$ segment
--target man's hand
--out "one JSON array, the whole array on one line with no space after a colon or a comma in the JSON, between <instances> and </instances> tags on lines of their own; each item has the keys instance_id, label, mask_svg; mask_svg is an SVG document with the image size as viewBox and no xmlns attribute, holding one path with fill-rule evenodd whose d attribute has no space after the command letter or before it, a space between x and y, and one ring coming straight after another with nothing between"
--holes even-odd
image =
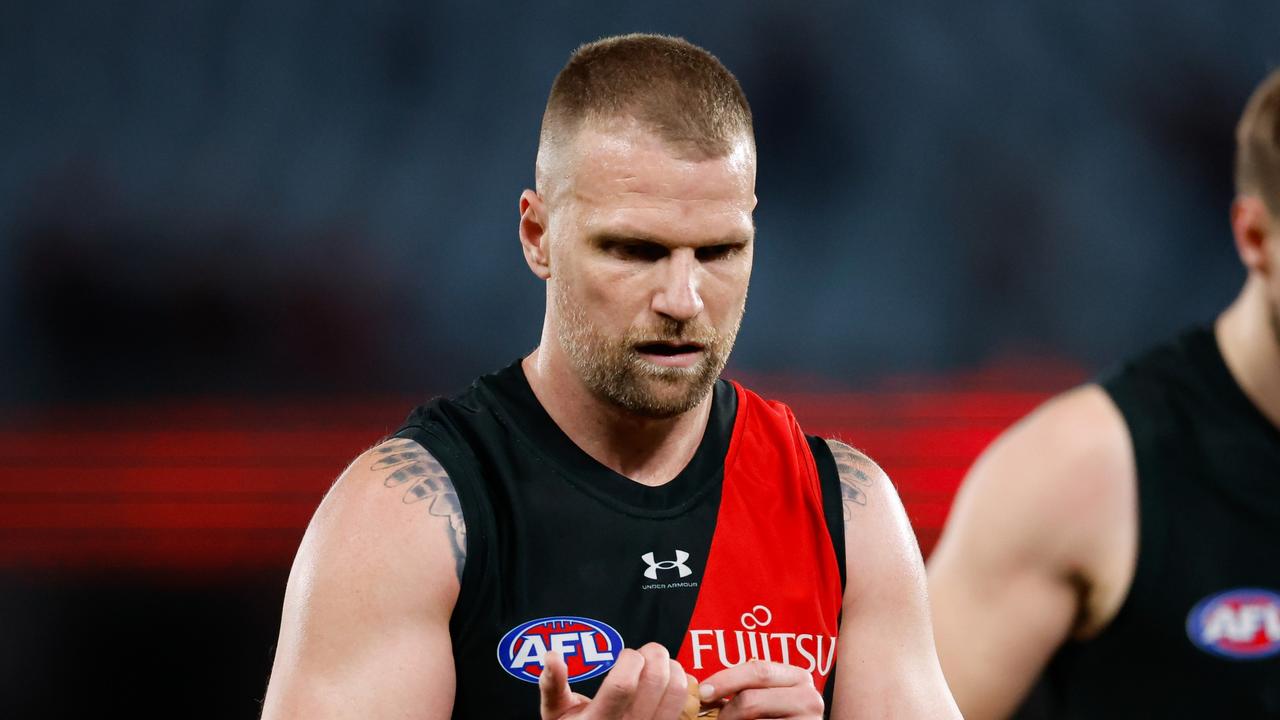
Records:
<instances>
[{"instance_id":1,"label":"man's hand","mask_svg":"<svg viewBox=\"0 0 1280 720\"><path fill-rule=\"evenodd\" d=\"M564 661L556 652L548 652L544 658L544 669L539 680L541 695L541 718L545 720L676 720L685 708L686 702L694 702L688 693L689 679L679 663L672 659L664 646L650 642L638 650L623 649L593 700L571 691L568 684L568 670Z\"/></svg>"},{"instance_id":2,"label":"man's hand","mask_svg":"<svg viewBox=\"0 0 1280 720\"><path fill-rule=\"evenodd\" d=\"M701 699L704 706L714 705L732 697L720 710L719 720L745 720L765 718L821 719L824 708L823 698L815 687L810 673L794 666L773 662L755 660L717 672L701 683Z\"/></svg>"}]
</instances>

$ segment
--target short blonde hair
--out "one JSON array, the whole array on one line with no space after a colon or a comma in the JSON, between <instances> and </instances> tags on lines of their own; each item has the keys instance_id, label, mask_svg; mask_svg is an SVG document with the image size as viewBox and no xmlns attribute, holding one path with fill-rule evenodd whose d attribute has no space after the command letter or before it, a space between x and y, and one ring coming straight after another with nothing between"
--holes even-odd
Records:
<instances>
[{"instance_id":1,"label":"short blonde hair","mask_svg":"<svg viewBox=\"0 0 1280 720\"><path fill-rule=\"evenodd\" d=\"M1280 68L1271 72L1252 94L1237 126L1236 137L1235 180L1237 193L1259 196L1273 215L1280 216Z\"/></svg>"},{"instance_id":2,"label":"short blonde hair","mask_svg":"<svg viewBox=\"0 0 1280 720\"><path fill-rule=\"evenodd\" d=\"M631 117L682 152L707 157L723 157L732 151L734 143L744 136L754 145L751 111L737 79L714 55L682 38L647 34L631 34L605 38L580 46L554 80L543 116L540 145L563 142L573 137L585 121Z\"/></svg>"}]
</instances>

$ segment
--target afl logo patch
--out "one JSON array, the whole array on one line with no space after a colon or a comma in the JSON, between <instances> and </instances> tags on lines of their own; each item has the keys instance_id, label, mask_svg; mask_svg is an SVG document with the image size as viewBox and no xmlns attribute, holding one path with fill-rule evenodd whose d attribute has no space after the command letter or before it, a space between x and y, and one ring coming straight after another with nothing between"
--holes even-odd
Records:
<instances>
[{"instance_id":1,"label":"afl logo patch","mask_svg":"<svg viewBox=\"0 0 1280 720\"><path fill-rule=\"evenodd\" d=\"M1241 660L1254 660L1269 657L1280 653L1280 595L1270 590L1253 588L1241 588L1215 594L1201 600L1189 613L1186 626L1189 639L1203 651L1226 658Z\"/></svg>"},{"instance_id":2,"label":"afl logo patch","mask_svg":"<svg viewBox=\"0 0 1280 720\"><path fill-rule=\"evenodd\" d=\"M568 666L568 679L570 683L596 677L608 671L614 664L623 647L623 640L618 632L603 622L575 616L554 616L529 621L510 630L500 641L497 648L497 659L507 673L521 680L536 684L543 669L543 657L549 651L557 651Z\"/></svg>"}]
</instances>

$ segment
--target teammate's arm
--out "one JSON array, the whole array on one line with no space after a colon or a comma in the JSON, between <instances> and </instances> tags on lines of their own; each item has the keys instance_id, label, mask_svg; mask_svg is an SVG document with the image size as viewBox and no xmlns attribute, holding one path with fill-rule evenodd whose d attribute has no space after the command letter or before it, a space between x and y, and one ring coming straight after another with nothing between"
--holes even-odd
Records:
<instances>
[{"instance_id":1,"label":"teammate's arm","mask_svg":"<svg viewBox=\"0 0 1280 720\"><path fill-rule=\"evenodd\" d=\"M292 568L285 599L280 636L263 712L263 720L306 719L322 720L382 718L448 718L453 704L455 681L448 622L457 597L466 550L466 532L457 496L445 471L427 451L411 440L391 439L359 456L332 487L311 521Z\"/></svg>"},{"instance_id":2,"label":"teammate's arm","mask_svg":"<svg viewBox=\"0 0 1280 720\"><path fill-rule=\"evenodd\" d=\"M828 440L839 470L844 518L847 577L839 638L832 717L844 720L855 718L960 718L940 668L931 629L923 563L912 529L895 490L885 473L863 454L839 441Z\"/></svg>"},{"instance_id":3,"label":"teammate's arm","mask_svg":"<svg viewBox=\"0 0 1280 720\"><path fill-rule=\"evenodd\" d=\"M951 689L967 719L1006 718L1020 702L1054 651L1073 632L1088 634L1113 614L1127 586L1136 541L1132 452L1122 416L1101 387L1086 386L1057 397L1005 433L978 460L963 483L940 542L929 561L929 577L938 652Z\"/></svg>"}]
</instances>

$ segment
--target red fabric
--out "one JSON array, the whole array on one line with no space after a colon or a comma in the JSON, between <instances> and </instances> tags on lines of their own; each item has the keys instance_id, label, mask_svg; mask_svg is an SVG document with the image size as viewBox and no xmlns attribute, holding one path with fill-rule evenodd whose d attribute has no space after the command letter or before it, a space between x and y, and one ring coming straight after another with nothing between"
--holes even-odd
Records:
<instances>
[{"instance_id":1,"label":"red fabric","mask_svg":"<svg viewBox=\"0 0 1280 720\"><path fill-rule=\"evenodd\" d=\"M766 401L735 383L739 401L737 419L726 458L722 499L707 564L690 624L677 658L685 670L701 680L722 669L752 659L773 660L811 669L817 689L822 690L833 666L842 596L837 560L825 522L818 473L804 435L790 410L781 403Z\"/></svg>"}]
</instances>

